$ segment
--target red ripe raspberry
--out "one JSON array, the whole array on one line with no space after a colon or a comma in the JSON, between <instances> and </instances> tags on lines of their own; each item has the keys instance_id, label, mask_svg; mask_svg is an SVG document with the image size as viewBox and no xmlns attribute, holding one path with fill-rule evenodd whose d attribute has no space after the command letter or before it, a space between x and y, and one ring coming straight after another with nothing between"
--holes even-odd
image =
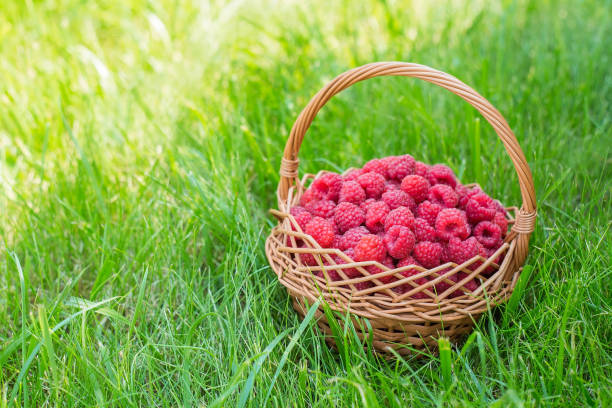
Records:
<instances>
[{"instance_id":1,"label":"red ripe raspberry","mask_svg":"<svg viewBox=\"0 0 612 408\"><path fill-rule=\"evenodd\" d=\"M389 212L385 220L384 227L384 231L388 232L391 227L397 225L406 226L404 227L413 228L414 224L414 216L410 210L406 207L399 207Z\"/></svg>"},{"instance_id":2,"label":"red ripe raspberry","mask_svg":"<svg viewBox=\"0 0 612 408\"><path fill-rule=\"evenodd\" d=\"M446 208L441 210L436 219L435 226L437 236L442 240L447 241L452 237L457 237L461 239L465 239L470 235L470 230L465 213L459 209L451 208Z\"/></svg>"},{"instance_id":3,"label":"red ripe raspberry","mask_svg":"<svg viewBox=\"0 0 612 408\"><path fill-rule=\"evenodd\" d=\"M421 203L417 208L417 216L426 220L432 227L435 223L436 218L438 214L443 208L443 207L437 204L432 203L427 200Z\"/></svg>"},{"instance_id":4,"label":"red ripe raspberry","mask_svg":"<svg viewBox=\"0 0 612 408\"><path fill-rule=\"evenodd\" d=\"M373 283L369 281L365 281L363 282L355 283L354 285L356 290L359 291L373 287Z\"/></svg>"},{"instance_id":5,"label":"red ripe raspberry","mask_svg":"<svg viewBox=\"0 0 612 408\"><path fill-rule=\"evenodd\" d=\"M413 267L406 270L400 272L401 275L405 277L410 277L422 272L418 269L413 266L421 266L412 256L408 256L400 260L397 264L397 268L401 268L412 265ZM408 283L402 285L397 288L397 292L401 294L408 292L414 288L414 286ZM423 285L427 283L427 278L423 277L412 281L417 285ZM418 292L410 297L418 299L423 299L428 297L422 292Z\"/></svg>"},{"instance_id":6,"label":"red ripe raspberry","mask_svg":"<svg viewBox=\"0 0 612 408\"><path fill-rule=\"evenodd\" d=\"M352 169L347 172L347 173L343 175L343 179L345 182L348 181L356 181L358 177L364 173L362 169Z\"/></svg>"},{"instance_id":7,"label":"red ripe raspberry","mask_svg":"<svg viewBox=\"0 0 612 408\"><path fill-rule=\"evenodd\" d=\"M340 232L343 233L348 230L352 228L360 226L365 220L365 215L363 211L360 207L354 204L347 202L342 202L335 208L334 215L334 220Z\"/></svg>"},{"instance_id":8,"label":"red ripe raspberry","mask_svg":"<svg viewBox=\"0 0 612 408\"><path fill-rule=\"evenodd\" d=\"M294 218L303 232L307 224L312 219L312 215L304 208L300 206L295 206L290 209L290 213Z\"/></svg>"},{"instance_id":9,"label":"red ripe raspberry","mask_svg":"<svg viewBox=\"0 0 612 408\"><path fill-rule=\"evenodd\" d=\"M440 244L432 242L427 241L423 241L416 244L413 251L413 255L416 260L424 267L430 269L440 265L441 260L443 253L443 248Z\"/></svg>"},{"instance_id":10,"label":"red ripe raspberry","mask_svg":"<svg viewBox=\"0 0 612 408\"><path fill-rule=\"evenodd\" d=\"M383 242L378 236L371 234L362 237L354 249L355 253L355 258L354 258L357 262L366 261L376 261L380 262L384 260L386 252Z\"/></svg>"},{"instance_id":11,"label":"red ripe raspberry","mask_svg":"<svg viewBox=\"0 0 612 408\"><path fill-rule=\"evenodd\" d=\"M301 261L304 265L310 266L314 266L318 265L318 264L317 260L313 254L307 253L298 253L299 257ZM306 245L304 241L299 241L298 244L298 248L310 248L310 247Z\"/></svg>"},{"instance_id":12,"label":"red ripe raspberry","mask_svg":"<svg viewBox=\"0 0 612 408\"><path fill-rule=\"evenodd\" d=\"M336 173L328 172L323 174L312 182L311 188L318 191L322 196L324 198L328 200L337 201L339 196L340 191L342 184L342 177Z\"/></svg>"},{"instance_id":13,"label":"red ripe raspberry","mask_svg":"<svg viewBox=\"0 0 612 408\"><path fill-rule=\"evenodd\" d=\"M417 241L436 241L436 231L425 219L421 218L415 218L414 229Z\"/></svg>"},{"instance_id":14,"label":"red ripe raspberry","mask_svg":"<svg viewBox=\"0 0 612 408\"><path fill-rule=\"evenodd\" d=\"M372 159L363 166L363 170L365 173L370 172L374 172L379 174L386 178L388 177L388 164L385 160L379 159Z\"/></svg>"},{"instance_id":15,"label":"red ripe raspberry","mask_svg":"<svg viewBox=\"0 0 612 408\"><path fill-rule=\"evenodd\" d=\"M397 266L397 268L399 268L410 265L418 265L420 266L418 262L411 256L406 256L406 257L398 261Z\"/></svg>"},{"instance_id":16,"label":"red ripe raspberry","mask_svg":"<svg viewBox=\"0 0 612 408\"><path fill-rule=\"evenodd\" d=\"M418 160L415 164L414 174L418 175L422 177L426 177L429 171L430 166L426 164L419 161Z\"/></svg>"},{"instance_id":17,"label":"red ripe raspberry","mask_svg":"<svg viewBox=\"0 0 612 408\"><path fill-rule=\"evenodd\" d=\"M394 269L395 265L392 257L388 256L387 255L381 263L390 269ZM384 271L375 265L371 265L365 268L371 275L375 275ZM393 275L390 275L378 278L379 281L384 284L390 283L395 281L398 279Z\"/></svg>"},{"instance_id":18,"label":"red ripe raspberry","mask_svg":"<svg viewBox=\"0 0 612 408\"><path fill-rule=\"evenodd\" d=\"M335 248L340 249L340 245L342 237L342 235L335 234L333 244L332 243L332 248Z\"/></svg>"},{"instance_id":19,"label":"red ripe raspberry","mask_svg":"<svg viewBox=\"0 0 612 408\"><path fill-rule=\"evenodd\" d=\"M332 270L338 274L339 278L341 276L339 273L340 270L350 279L362 276L360 272L355 268L338 268L336 272L336 270ZM338 265L343 265L348 263L350 263L346 261L341 257L335 254L332 254L331 257L335 264ZM333 265L330 263L325 261L325 265Z\"/></svg>"},{"instance_id":20,"label":"red ripe raspberry","mask_svg":"<svg viewBox=\"0 0 612 408\"><path fill-rule=\"evenodd\" d=\"M505 208L502 203L498 200L493 200L494 205L497 211L502 213L507 216L507 212Z\"/></svg>"},{"instance_id":21,"label":"red ripe raspberry","mask_svg":"<svg viewBox=\"0 0 612 408\"><path fill-rule=\"evenodd\" d=\"M482 221L475 226L473 233L474 237L486 248L492 248L501 246L501 232L500 227L496 224L492 222L486 221Z\"/></svg>"},{"instance_id":22,"label":"red ripe raspberry","mask_svg":"<svg viewBox=\"0 0 612 408\"><path fill-rule=\"evenodd\" d=\"M378 173L374 172L367 172L358 177L357 181L365 191L368 198L373 198L378 199L385 189L385 178Z\"/></svg>"},{"instance_id":23,"label":"red ripe raspberry","mask_svg":"<svg viewBox=\"0 0 612 408\"><path fill-rule=\"evenodd\" d=\"M394 180L387 180L385 183L385 192L393 191L401 189L400 188L400 184L398 181Z\"/></svg>"},{"instance_id":24,"label":"red ripe raspberry","mask_svg":"<svg viewBox=\"0 0 612 408\"><path fill-rule=\"evenodd\" d=\"M366 213L370 205L378 201L372 198L369 198L364 201L365 202L360 203L360 208Z\"/></svg>"},{"instance_id":25,"label":"red ripe raspberry","mask_svg":"<svg viewBox=\"0 0 612 408\"><path fill-rule=\"evenodd\" d=\"M459 289L452 293L449 297L453 298L461 296L465 294L469 294L478 288L479 284L473 279L462 285ZM463 272L457 272L457 282L462 280L468 276Z\"/></svg>"},{"instance_id":26,"label":"red ripe raspberry","mask_svg":"<svg viewBox=\"0 0 612 408\"><path fill-rule=\"evenodd\" d=\"M422 202L427 198L430 184L424 177L417 175L407 175L402 181L401 186L401 190L408 194L418 203Z\"/></svg>"},{"instance_id":27,"label":"red ripe raspberry","mask_svg":"<svg viewBox=\"0 0 612 408\"><path fill-rule=\"evenodd\" d=\"M468 195L470 191L471 190L467 187L459 183L457 183L457 184L455 187L455 191L460 198Z\"/></svg>"},{"instance_id":28,"label":"red ripe raspberry","mask_svg":"<svg viewBox=\"0 0 612 408\"><path fill-rule=\"evenodd\" d=\"M415 165L415 161L413 157L409 155L403 155L401 156L393 157L389 159L388 166L388 174L390 178L400 181L408 175L413 174Z\"/></svg>"},{"instance_id":29,"label":"red ripe raspberry","mask_svg":"<svg viewBox=\"0 0 612 408\"><path fill-rule=\"evenodd\" d=\"M339 273L335 270L331 269L326 269L327 276L328 276L330 281L337 281L342 280L342 278ZM315 275L322 278L326 280L328 279L323 272L324 271L317 271L316 270Z\"/></svg>"},{"instance_id":30,"label":"red ripe raspberry","mask_svg":"<svg viewBox=\"0 0 612 408\"><path fill-rule=\"evenodd\" d=\"M366 197L365 191L363 189L356 181L347 181L342 184L339 196L339 202L349 202L358 205L364 201L365 201Z\"/></svg>"},{"instance_id":31,"label":"red ripe raspberry","mask_svg":"<svg viewBox=\"0 0 612 408\"><path fill-rule=\"evenodd\" d=\"M492 221L500 227L501 233L502 238L506 236L508 228L508 221L504 213L497 211Z\"/></svg>"},{"instance_id":32,"label":"red ripe raspberry","mask_svg":"<svg viewBox=\"0 0 612 408\"><path fill-rule=\"evenodd\" d=\"M393 258L400 259L407 257L411 252L415 244L416 239L414 233L407 227L399 225L393 225L388 230L384 237L384 242L388 252Z\"/></svg>"},{"instance_id":33,"label":"red ripe raspberry","mask_svg":"<svg viewBox=\"0 0 612 408\"><path fill-rule=\"evenodd\" d=\"M445 278L434 285L435 293L438 295L440 295L450 288L454 283L458 282L458 278L457 274L451 274L453 275L443 277ZM442 276L447 273L451 269L444 269L436 273L440 276ZM449 297L454 297L455 293L451 293ZM430 279L435 279L435 276L431 276ZM451 281L452 283L447 282L447 280Z\"/></svg>"},{"instance_id":34,"label":"red ripe raspberry","mask_svg":"<svg viewBox=\"0 0 612 408\"><path fill-rule=\"evenodd\" d=\"M334 228L332 222L323 218L319 217L314 217L306 226L306 228L304 232L314 238L314 239L320 246L324 248L328 248L332 246L334 239Z\"/></svg>"},{"instance_id":35,"label":"red ripe raspberry","mask_svg":"<svg viewBox=\"0 0 612 408\"><path fill-rule=\"evenodd\" d=\"M457 180L455 176L453 171L447 166L442 164L435 164L429 168L429 171L427 175L429 181L432 185L439 184L444 184L449 186L454 189L457 183Z\"/></svg>"},{"instance_id":36,"label":"red ripe raspberry","mask_svg":"<svg viewBox=\"0 0 612 408\"><path fill-rule=\"evenodd\" d=\"M480 255L486 258L486 252L481 244L477 241L475 237L470 237L464 241L455 237L451 237L447 246L447 255L449 260L458 264L461 264L476 256Z\"/></svg>"},{"instance_id":37,"label":"red ripe raspberry","mask_svg":"<svg viewBox=\"0 0 612 408\"><path fill-rule=\"evenodd\" d=\"M335 207L335 203L330 200L322 200L310 202L306 204L306 209L313 215L319 217L325 218L329 218L333 216Z\"/></svg>"},{"instance_id":38,"label":"red ripe raspberry","mask_svg":"<svg viewBox=\"0 0 612 408\"><path fill-rule=\"evenodd\" d=\"M436 184L429 189L428 198L430 202L441 205L443 207L449 208L453 208L457 205L459 198L455 192L452 187L444 184Z\"/></svg>"},{"instance_id":39,"label":"red ripe raspberry","mask_svg":"<svg viewBox=\"0 0 612 408\"><path fill-rule=\"evenodd\" d=\"M323 197L319 191L311 188L308 188L303 194L300 200L300 205L306 207L310 204L315 202L321 200Z\"/></svg>"},{"instance_id":40,"label":"red ripe raspberry","mask_svg":"<svg viewBox=\"0 0 612 408\"><path fill-rule=\"evenodd\" d=\"M459 196L459 201L458 205L464 210L470 198L477 194L484 193L479 187L470 188L460 185L458 185L455 190Z\"/></svg>"},{"instance_id":41,"label":"red ripe raspberry","mask_svg":"<svg viewBox=\"0 0 612 408\"><path fill-rule=\"evenodd\" d=\"M468 201L466 205L466 212L468 219L471 223L477 223L481 221L490 221L494 218L496 211L495 206L492 199L483 193L479 193L472 196Z\"/></svg>"},{"instance_id":42,"label":"red ripe raspberry","mask_svg":"<svg viewBox=\"0 0 612 408\"><path fill-rule=\"evenodd\" d=\"M392 210L402 206L407 207L412 210L416 210L416 204L412 197L401 190L394 190L383 193L382 199Z\"/></svg>"},{"instance_id":43,"label":"red ripe raspberry","mask_svg":"<svg viewBox=\"0 0 612 408\"><path fill-rule=\"evenodd\" d=\"M389 208L386 203L380 201L371 204L368 208L366 213L365 222L366 227L373 233L377 233L383 231L385 223L385 220L389 212Z\"/></svg>"}]
</instances>

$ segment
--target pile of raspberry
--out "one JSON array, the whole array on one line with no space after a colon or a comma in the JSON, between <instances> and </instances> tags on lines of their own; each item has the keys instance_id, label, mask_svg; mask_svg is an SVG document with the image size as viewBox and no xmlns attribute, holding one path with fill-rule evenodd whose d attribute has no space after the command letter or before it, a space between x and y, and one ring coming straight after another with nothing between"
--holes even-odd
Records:
<instances>
[{"instance_id":1,"label":"pile of raspberry","mask_svg":"<svg viewBox=\"0 0 612 408\"><path fill-rule=\"evenodd\" d=\"M302 196L299 205L291 208L290 212L303 232L310 235L322 248L337 248L355 261L377 261L391 269L412 265L430 269L448 262L460 264L478 255L486 259L499 249L508 230L506 211L500 202L491 198L478 187L470 188L461 184L451 169L443 164L430 165L417 161L409 154L370 160L361 168L351 170L342 175L327 172L316 178ZM428 290L438 295L452 287L448 281L440 281ZM300 254L302 263L312 266L319 264L312 254ZM357 269L343 269L344 274L350 279L364 276ZM414 289L413 285L405 284L392 288L397 293L406 293ZM462 286L468 291L474 291L481 283L473 279ZM459 282L467 276L463 271L446 278L452 282ZM331 280L343 279L335 269L326 272ZM394 275L378 279L383 285L398 280ZM400 272L405 278L421 272L415 268ZM373 286L372 282L357 283L358 291ZM424 299L428 297L425 292L416 292L409 297ZM345 264L345 260L334 254L333 259L336 264ZM373 274L381 272L375 265L365 268ZM430 277L415 280L416 285L425 284ZM483 264L479 260L468 268L474 270ZM490 266L481 274L486 276L494 271ZM458 289L450 297L464 295Z\"/></svg>"}]
</instances>

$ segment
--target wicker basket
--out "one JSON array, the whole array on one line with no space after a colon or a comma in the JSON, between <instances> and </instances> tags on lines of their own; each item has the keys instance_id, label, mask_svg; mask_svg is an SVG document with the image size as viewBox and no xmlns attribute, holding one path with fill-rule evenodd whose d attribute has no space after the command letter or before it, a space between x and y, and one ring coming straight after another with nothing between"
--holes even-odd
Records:
<instances>
[{"instance_id":1,"label":"wicker basket","mask_svg":"<svg viewBox=\"0 0 612 408\"><path fill-rule=\"evenodd\" d=\"M266 255L281 284L285 286L293 300L294 307L303 318L308 306L321 298L335 311L369 320L371 334L364 330L358 334L362 340L371 335L372 344L377 351L389 354L391 348L401 355L410 353L410 347L436 349L438 336L445 336L454 340L471 331L474 323L487 308L505 302L511 294L519 276L528 251L528 243L535 224L536 212L535 193L530 169L516 138L503 117L488 101L471 88L452 76L423 65L399 62L380 62L362 66L343 73L330 82L312 98L295 122L285 148L280 170L281 177L277 193L279 210L269 210L279 221L266 241ZM516 170L523 201L520 209L509 207L511 229L499 250L489 258L475 257L462 264L448 263L430 270L419 268L420 273L408 278L398 273L411 267L391 269L377 262L354 262L337 249L323 249L309 236L304 234L289 212L291 207L298 204L308 182L317 176L306 175L300 180L298 176L298 153L305 134L317 113L331 97L357 82L379 76L405 76L419 78L445 88L461 97L477 109L492 126L503 143ZM340 281L329 281L327 271L335 270L345 279L345 268L356 268L362 273L362 277ZM317 323L326 336L326 340L333 344L332 331L321 307L317 312ZM301 262L299 253L313 253L320 266L306 266ZM436 293L432 286L443 280L453 285L443 293ZM474 277L482 283L473 293L462 286ZM401 295L390 289L403 284L410 284L414 289ZM361 290L355 289L355 283L372 280L374 287ZM455 283L447 278L461 271L466 272L467 278ZM384 285L378 279L393 274L397 281ZM348 262L337 266L330 254L336 254ZM410 296L418 292L429 294L430 299L414 299ZM375 264L380 272L372 274L364 268ZM428 282L421 286L414 282L421 277L428 277ZM473 271L467 268L475 262L483 263ZM460 297L448 297L457 290L464 292ZM295 240L302 240L307 246L298 248ZM494 273L481 274L488 268L494 268ZM494 262L504 254L501 266ZM323 277L315 276L314 271L323 271Z\"/></svg>"}]
</instances>

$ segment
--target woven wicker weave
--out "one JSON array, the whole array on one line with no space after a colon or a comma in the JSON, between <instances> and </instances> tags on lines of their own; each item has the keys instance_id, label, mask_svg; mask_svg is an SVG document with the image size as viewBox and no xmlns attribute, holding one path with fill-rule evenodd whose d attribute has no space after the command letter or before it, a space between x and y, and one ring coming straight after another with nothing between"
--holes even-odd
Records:
<instances>
[{"instance_id":1,"label":"woven wicker weave","mask_svg":"<svg viewBox=\"0 0 612 408\"><path fill-rule=\"evenodd\" d=\"M312 98L295 122L285 148L280 170L281 177L277 192L279 209L270 211L279 221L266 241L266 254L272 268L293 299L294 307L303 317L309 304L322 297L331 309L343 313L349 312L354 315L368 320L372 328L372 345L380 352L390 352L390 348L403 355L411 352L403 345L409 345L415 348L436 347L438 337L443 335L453 340L470 331L478 317L490 307L506 301L512 293L527 255L529 239L535 225L536 211L535 194L531 172L516 138L503 117L488 101L471 88L452 76L423 65L399 62L380 62L362 66L343 73L330 82ZM355 262L337 249L323 249L309 236L304 234L288 210L297 204L308 183L317 176L307 175L298 179L298 153L305 134L317 113L331 97L357 82L378 76L406 76L419 78L445 88L461 97L477 109L492 126L504 145L517 173L523 202L520 208L508 207L512 227L502 246L489 258L476 257L460 265L448 263L430 270L418 268L421 272L408 278L398 273L414 266L392 269L376 262ZM333 343L330 326L322 310L317 310L317 322L329 342ZM306 266L301 262L299 253L313 253L320 266ZM482 283L473 293L462 286L474 277ZM363 276L349 280L342 270L356 267ZM436 293L433 286L444 280L452 286L443 293ZM396 286L410 284L415 289L400 295L391 289ZM354 284L368 280L375 284L372 288L357 290ZM345 280L332 282L327 275L330 270L337 271ZM459 271L466 272L466 278L458 282L446 279ZM379 279L392 274L398 279L394 283L382 284ZM429 295L429 299L414 299L410 297L419 291ZM348 262L338 266L331 257L334 253ZM428 278L427 284L419 285L414 282L423 276ZM365 267L376 264L378 273L368 272ZM483 263L473 271L467 268L475 262ZM464 292L460 297L448 297L456 291ZM494 263L500 255L504 255L501 265ZM298 248L297 240L307 243L305 247ZM495 270L493 274L482 274L487 268ZM323 271L323 277L315 276L314 271ZM359 333L362 339L371 334Z\"/></svg>"}]
</instances>

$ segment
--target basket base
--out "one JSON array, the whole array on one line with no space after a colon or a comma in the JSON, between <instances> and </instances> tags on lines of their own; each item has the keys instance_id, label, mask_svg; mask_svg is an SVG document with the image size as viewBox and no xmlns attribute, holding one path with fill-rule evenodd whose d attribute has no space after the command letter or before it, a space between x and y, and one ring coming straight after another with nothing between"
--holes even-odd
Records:
<instances>
[{"instance_id":1,"label":"basket base","mask_svg":"<svg viewBox=\"0 0 612 408\"><path fill-rule=\"evenodd\" d=\"M390 350L402 356L420 355L413 350L427 350L434 353L438 347L438 338L446 337L455 343L460 338L472 331L475 323L481 316L468 316L451 324L447 324L428 322L420 324L407 324L397 327L372 327L371 337L362 321L366 319L360 316L361 322L355 316L351 316L358 338L363 342L365 348L367 341L371 342L374 351L391 357L394 353ZM334 348L338 349L327 316L320 306L315 313L315 317L318 326L324 334L326 342ZM292 294L292 305L303 320L309 308L304 299ZM337 320L337 324L341 325L343 323Z\"/></svg>"}]
</instances>

